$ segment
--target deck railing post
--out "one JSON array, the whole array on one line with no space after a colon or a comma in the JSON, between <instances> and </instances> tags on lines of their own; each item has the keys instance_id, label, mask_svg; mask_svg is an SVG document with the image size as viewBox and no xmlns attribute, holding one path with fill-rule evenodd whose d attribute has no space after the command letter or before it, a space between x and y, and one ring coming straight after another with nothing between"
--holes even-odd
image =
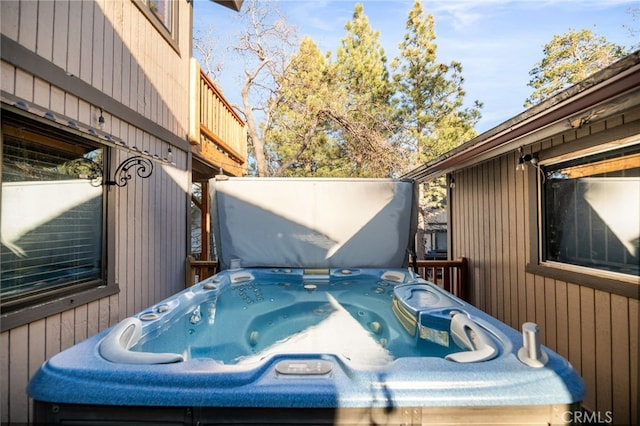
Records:
<instances>
[{"instance_id":1,"label":"deck railing post","mask_svg":"<svg viewBox=\"0 0 640 426\"><path fill-rule=\"evenodd\" d=\"M186 263L186 281L185 283L186 287L192 286L196 281L196 275L198 275L198 280L201 281L214 275L217 274L218 262L214 260L195 260L192 256L188 256ZM195 273L197 269L198 274Z\"/></svg>"},{"instance_id":2,"label":"deck railing post","mask_svg":"<svg viewBox=\"0 0 640 426\"><path fill-rule=\"evenodd\" d=\"M187 256L186 262L185 273L185 287L189 287L195 283L195 269L192 265L192 264L194 260L193 256Z\"/></svg>"},{"instance_id":3,"label":"deck railing post","mask_svg":"<svg viewBox=\"0 0 640 426\"><path fill-rule=\"evenodd\" d=\"M444 289L452 293L457 296L459 296L456 287L455 283L452 282L451 268L449 267L443 266L442 269L443 273L442 274L444 282Z\"/></svg>"},{"instance_id":4,"label":"deck railing post","mask_svg":"<svg viewBox=\"0 0 640 426\"><path fill-rule=\"evenodd\" d=\"M458 259L461 263L459 270L459 275L460 295L459 297L464 300L469 300L467 299L468 289L468 259L464 257Z\"/></svg>"}]
</instances>

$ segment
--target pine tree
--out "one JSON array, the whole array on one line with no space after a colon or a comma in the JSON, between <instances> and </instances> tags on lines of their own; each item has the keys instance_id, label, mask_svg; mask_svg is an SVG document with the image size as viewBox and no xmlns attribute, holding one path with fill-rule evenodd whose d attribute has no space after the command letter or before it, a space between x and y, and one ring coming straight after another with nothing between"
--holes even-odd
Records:
<instances>
[{"instance_id":1,"label":"pine tree","mask_svg":"<svg viewBox=\"0 0 640 426\"><path fill-rule=\"evenodd\" d=\"M625 48L608 41L603 36L599 36L586 28L580 31L570 30L562 35L555 35L551 41L544 46L544 56L529 73L531 79L528 86L534 89L531 95L523 104L527 108L555 95L572 85L583 80L592 74L610 65L628 54Z\"/></svg>"},{"instance_id":2,"label":"pine tree","mask_svg":"<svg viewBox=\"0 0 640 426\"><path fill-rule=\"evenodd\" d=\"M483 105L476 101L471 108L463 108L465 93L462 86L463 80L461 63L453 61L449 64L440 63L437 59L437 50L434 17L430 14L425 14L420 1L416 0L406 22L406 33L400 45L400 57L394 59L391 67L394 71L393 80L396 86L396 122L401 123L405 130L404 138L416 154L413 166L433 159L475 136L474 127L480 117L480 109Z\"/></svg>"},{"instance_id":3,"label":"pine tree","mask_svg":"<svg viewBox=\"0 0 640 426\"><path fill-rule=\"evenodd\" d=\"M411 167L427 162L441 155L476 135L474 127L480 117L480 109L483 105L476 101L472 108L464 108L465 93L463 89L462 64L454 61L447 65L438 61L434 17L430 14L425 14L420 1L416 0L407 20L404 40L399 44L400 55L392 61L393 76L396 92L394 103L396 107L395 120L402 145L413 152ZM417 255L422 258L424 251L422 240L426 217L433 212L440 211L446 207L446 188L443 178L420 185Z\"/></svg>"},{"instance_id":4,"label":"pine tree","mask_svg":"<svg viewBox=\"0 0 640 426\"><path fill-rule=\"evenodd\" d=\"M384 50L379 41L379 33L373 30L361 4L356 4L352 19L345 24L346 33L337 52L335 67L336 89L329 109L327 113L338 126L338 130L344 142L344 151L352 161L352 176L389 176L398 168L398 164L402 156L393 145L392 130L390 119L390 102L392 91Z\"/></svg>"},{"instance_id":5,"label":"pine tree","mask_svg":"<svg viewBox=\"0 0 640 426\"><path fill-rule=\"evenodd\" d=\"M273 97L270 106L272 124L266 134L266 150L268 154L271 174L286 176L340 176L347 173L346 159L337 141L332 137L327 121L328 100L332 98L334 90L332 84L331 67L312 39L304 38L297 54L293 56L285 72L279 80L279 93L277 98Z\"/></svg>"}]
</instances>

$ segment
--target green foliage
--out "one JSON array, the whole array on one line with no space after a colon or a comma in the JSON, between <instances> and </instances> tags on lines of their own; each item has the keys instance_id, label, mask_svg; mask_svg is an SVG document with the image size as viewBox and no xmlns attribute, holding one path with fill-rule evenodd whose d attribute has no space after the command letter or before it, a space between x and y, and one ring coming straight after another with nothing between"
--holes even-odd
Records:
<instances>
[{"instance_id":1,"label":"green foliage","mask_svg":"<svg viewBox=\"0 0 640 426\"><path fill-rule=\"evenodd\" d=\"M425 212L432 211L440 211L447 208L447 191L446 178L442 176L433 180L422 183L423 187L421 193L421 198L419 202L420 209Z\"/></svg>"},{"instance_id":2,"label":"green foliage","mask_svg":"<svg viewBox=\"0 0 640 426\"><path fill-rule=\"evenodd\" d=\"M67 161L56 167L56 171L61 174L71 176L78 179L85 179L92 180L102 178L103 172L102 168L103 158L103 154L101 149L97 149L86 154L82 157Z\"/></svg>"},{"instance_id":3,"label":"green foliage","mask_svg":"<svg viewBox=\"0 0 640 426\"><path fill-rule=\"evenodd\" d=\"M479 119L482 105L476 101L472 108L463 108L465 93L463 89L462 64L454 61L449 64L444 64L437 61L437 49L434 19L431 14L425 15L421 2L417 0L407 19L404 39L400 44L400 57L393 60L392 67L395 72L393 77L396 88L396 122L401 123L405 130L405 136L415 154L413 166L433 159L476 135L473 128Z\"/></svg>"},{"instance_id":4,"label":"green foliage","mask_svg":"<svg viewBox=\"0 0 640 426\"><path fill-rule=\"evenodd\" d=\"M534 89L530 97L525 101L524 106L529 107L555 95L561 91L593 74L625 56L627 52L625 48L607 41L604 37L595 34L590 30L584 29L580 31L570 30L562 35L555 35L551 41L544 46L544 58L528 73L532 77L528 85Z\"/></svg>"},{"instance_id":5,"label":"green foliage","mask_svg":"<svg viewBox=\"0 0 640 426\"><path fill-rule=\"evenodd\" d=\"M319 104L316 95L320 93L323 85L322 76L324 65L322 56L312 40L305 38L301 43L299 52L292 58L284 74L278 77L279 95L270 99L269 109L272 111L271 116L273 122L278 124L266 129L265 134L265 148L270 165L271 174L279 174L285 169L297 165L301 161L300 156L313 142L318 124L317 119ZM280 159L287 159L283 164Z\"/></svg>"},{"instance_id":6,"label":"green foliage","mask_svg":"<svg viewBox=\"0 0 640 426\"><path fill-rule=\"evenodd\" d=\"M293 176L318 175L329 176L344 174L345 156L337 141L330 135L331 129L327 122L326 112L328 101L333 95L331 68L313 41L306 37L302 42L298 53L293 56L285 72L278 80L280 88L278 96L271 99L270 107L272 124L266 131L266 148L270 173L274 175Z\"/></svg>"},{"instance_id":7,"label":"green foliage","mask_svg":"<svg viewBox=\"0 0 640 426\"><path fill-rule=\"evenodd\" d=\"M390 100L393 93L383 47L379 43L379 33L373 30L361 4L356 4L351 21L346 22L345 28L346 32L337 51L337 57L332 73L335 77L335 94L327 112L333 123L336 131L343 141L344 150L350 160L349 174L353 176L372 177L390 176L397 167L401 155L391 141L392 134Z\"/></svg>"},{"instance_id":8,"label":"green foliage","mask_svg":"<svg viewBox=\"0 0 640 426\"><path fill-rule=\"evenodd\" d=\"M465 93L463 89L462 64L454 61L447 65L438 61L434 17L430 14L425 14L420 1L416 0L407 20L404 40L399 44L400 56L393 60L392 65L395 88L395 114L394 119L402 133L403 145L412 153L409 167L414 167L434 159L476 135L474 127L480 117L480 111L482 104L476 101L472 108L463 108ZM446 187L442 178L424 184L420 206L421 210L438 210L446 207Z\"/></svg>"},{"instance_id":9,"label":"green foliage","mask_svg":"<svg viewBox=\"0 0 640 426\"><path fill-rule=\"evenodd\" d=\"M387 104L391 94L391 88L389 82L389 75L386 65L386 58L383 47L379 43L379 33L373 30L370 26L362 4L357 4L351 21L345 24L346 33L337 52L336 70L337 84L344 90L349 107L357 114L363 114L368 111L372 112L382 104Z\"/></svg>"},{"instance_id":10,"label":"green foliage","mask_svg":"<svg viewBox=\"0 0 640 426\"><path fill-rule=\"evenodd\" d=\"M271 174L289 176L342 176L383 177L396 176L426 160L434 158L475 135L473 128L480 116L480 103L469 109L463 109L462 66L456 62L446 65L437 62L433 16L424 16L420 1L416 1L407 23L407 34L401 46L401 57L394 60L392 67L396 73L391 77L384 51L378 40L380 34L371 28L361 3L356 5L352 18L345 26L346 33L336 53L336 60L332 63L330 52L323 56L311 39L304 39L282 76L278 80L279 90L270 103L271 120L266 135L266 148Z\"/></svg>"}]
</instances>

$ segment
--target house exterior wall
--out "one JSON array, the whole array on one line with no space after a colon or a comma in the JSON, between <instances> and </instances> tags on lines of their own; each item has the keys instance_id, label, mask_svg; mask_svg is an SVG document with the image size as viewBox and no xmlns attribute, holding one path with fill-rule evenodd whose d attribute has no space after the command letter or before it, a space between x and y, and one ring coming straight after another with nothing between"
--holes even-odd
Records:
<instances>
[{"instance_id":1,"label":"house exterior wall","mask_svg":"<svg viewBox=\"0 0 640 426\"><path fill-rule=\"evenodd\" d=\"M529 320L540 325L542 342L569 360L578 370L586 382L587 390L584 406L605 422L616 424L638 424L639 351L638 344L640 302L637 297L637 283L624 283L616 290L606 284L599 285L578 279L572 280L540 274L530 265L536 261L537 233L537 217L536 170L529 166L527 172L515 171L520 153L512 152L470 167L454 171L452 175L455 184L450 193L452 256L469 258L471 302L480 308L516 329ZM569 148L608 142L621 135L640 134L640 110L635 109L599 122L544 139L528 147L526 153L543 155L544 151L560 147Z\"/></svg>"},{"instance_id":2,"label":"house exterior wall","mask_svg":"<svg viewBox=\"0 0 640 426\"><path fill-rule=\"evenodd\" d=\"M108 187L107 237L109 241L107 259L108 279L112 294L86 302L68 299L69 308L3 331L0 335L0 420L3 424L28 423L31 419L31 403L25 392L29 379L46 359L162 299L184 288L184 266L187 253L187 221L191 158L186 137L189 115L189 69L190 65L192 4L186 1L176 1L177 38L169 42L134 1L5 0L0 3L2 40L1 85L3 98L20 99L36 109L49 111L77 122L83 127L97 127L101 107L105 118L104 132L150 153L165 157L171 147L172 163L156 162L152 176L147 179L134 178L126 187ZM112 171L120 162L136 153L112 147Z\"/></svg>"}]
</instances>

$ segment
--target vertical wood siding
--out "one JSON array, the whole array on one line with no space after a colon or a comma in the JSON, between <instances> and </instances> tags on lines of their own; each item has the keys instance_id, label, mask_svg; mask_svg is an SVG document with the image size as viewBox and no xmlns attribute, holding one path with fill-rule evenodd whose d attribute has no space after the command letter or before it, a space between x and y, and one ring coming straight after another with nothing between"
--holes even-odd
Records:
<instances>
[{"instance_id":1,"label":"vertical wood siding","mask_svg":"<svg viewBox=\"0 0 640 426\"><path fill-rule=\"evenodd\" d=\"M46 359L162 299L184 288L184 265L187 247L188 188L190 180L188 153L172 145L173 165L154 163L154 174L148 179L134 178L125 188L110 187L110 202L115 203L112 217L107 218L115 239L114 258L109 259L121 293L0 333L0 423L26 423L30 421L32 404L25 391L29 379ZM2 34L66 71L183 139L188 125L188 100L191 4L184 1L175 2L178 8L179 53L164 39L131 1L99 0L95 1L53 0L0 1ZM95 106L3 61L1 65L1 88L5 92L89 126L96 126L99 113ZM105 110L105 131L143 150L165 157L170 144L129 124L126 118ZM114 152L114 165L133 154Z\"/></svg>"},{"instance_id":2,"label":"vertical wood siding","mask_svg":"<svg viewBox=\"0 0 640 426\"><path fill-rule=\"evenodd\" d=\"M524 272L529 256L530 238L538 238L529 234L529 197L526 173L514 171L518 160L515 152L454 173L455 186L452 190L452 232L453 256L470 258L471 296L475 305L518 330L525 321L536 322L540 327L543 343L567 358L578 369L586 383L587 391L584 406L604 416L610 410L615 424L638 424L638 365L639 301L607 292ZM625 121L620 116L610 120L542 142L533 148L535 152L622 125ZM637 114L625 117L627 122L638 119Z\"/></svg>"}]
</instances>

